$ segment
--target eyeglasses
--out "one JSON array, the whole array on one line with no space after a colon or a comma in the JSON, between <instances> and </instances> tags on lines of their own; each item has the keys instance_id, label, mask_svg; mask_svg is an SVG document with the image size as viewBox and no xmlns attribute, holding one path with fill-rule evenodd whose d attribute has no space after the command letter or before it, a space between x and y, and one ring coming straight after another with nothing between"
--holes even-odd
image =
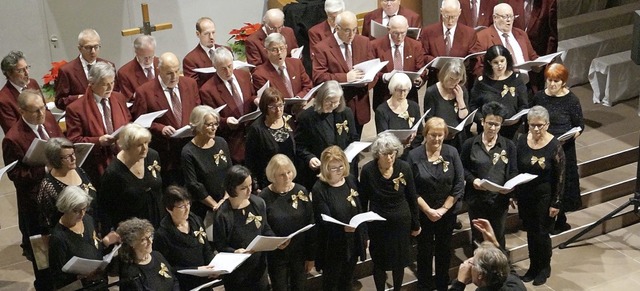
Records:
<instances>
[{"instance_id":1,"label":"eyeglasses","mask_svg":"<svg viewBox=\"0 0 640 291\"><path fill-rule=\"evenodd\" d=\"M14 72L26 74L31 69L31 65L27 65L26 67L20 68L14 68L13 70Z\"/></svg>"},{"instance_id":2,"label":"eyeglasses","mask_svg":"<svg viewBox=\"0 0 640 291\"><path fill-rule=\"evenodd\" d=\"M272 47L268 49L268 51L274 53L285 52L287 51L287 47L285 46L281 46L279 47Z\"/></svg>"},{"instance_id":3,"label":"eyeglasses","mask_svg":"<svg viewBox=\"0 0 640 291\"><path fill-rule=\"evenodd\" d=\"M346 168L342 165L338 167L331 167L327 169L331 172L340 172L344 170Z\"/></svg>"},{"instance_id":4,"label":"eyeglasses","mask_svg":"<svg viewBox=\"0 0 640 291\"><path fill-rule=\"evenodd\" d=\"M337 29L339 31L340 31L344 33L357 34L358 32L358 28L356 27L352 29L347 28L343 28L338 26Z\"/></svg>"},{"instance_id":5,"label":"eyeglasses","mask_svg":"<svg viewBox=\"0 0 640 291\"><path fill-rule=\"evenodd\" d=\"M282 103L275 103L277 104L272 104L267 106L267 108L271 110L282 109L284 108L284 104Z\"/></svg>"},{"instance_id":6,"label":"eyeglasses","mask_svg":"<svg viewBox=\"0 0 640 291\"><path fill-rule=\"evenodd\" d=\"M217 123L206 123L205 122L204 127L210 128L219 127L219 123L215 122Z\"/></svg>"},{"instance_id":7,"label":"eyeglasses","mask_svg":"<svg viewBox=\"0 0 640 291\"><path fill-rule=\"evenodd\" d=\"M381 0L382 3L395 2L398 0Z\"/></svg>"},{"instance_id":8,"label":"eyeglasses","mask_svg":"<svg viewBox=\"0 0 640 291\"><path fill-rule=\"evenodd\" d=\"M460 15L459 14L457 15L441 15L443 19L451 20L459 18Z\"/></svg>"},{"instance_id":9,"label":"eyeglasses","mask_svg":"<svg viewBox=\"0 0 640 291\"><path fill-rule=\"evenodd\" d=\"M78 214L82 214L80 213L86 212L87 208L87 206L85 206L81 208L76 208L72 210L74 212L72 213Z\"/></svg>"},{"instance_id":10,"label":"eyeglasses","mask_svg":"<svg viewBox=\"0 0 640 291\"><path fill-rule=\"evenodd\" d=\"M397 88L393 91L401 93L407 92L411 90L410 88Z\"/></svg>"},{"instance_id":11,"label":"eyeglasses","mask_svg":"<svg viewBox=\"0 0 640 291\"><path fill-rule=\"evenodd\" d=\"M73 152L69 154L61 157L61 161L62 160L72 161L76 157L75 152Z\"/></svg>"},{"instance_id":12,"label":"eyeglasses","mask_svg":"<svg viewBox=\"0 0 640 291\"><path fill-rule=\"evenodd\" d=\"M139 242L142 243L146 243L150 244L153 243L154 236L155 235L151 234L147 236L145 236L139 239Z\"/></svg>"},{"instance_id":13,"label":"eyeglasses","mask_svg":"<svg viewBox=\"0 0 640 291\"><path fill-rule=\"evenodd\" d=\"M329 105L336 106L340 104L340 101L339 100L335 101L328 100L324 100L323 103L327 105Z\"/></svg>"},{"instance_id":14,"label":"eyeglasses","mask_svg":"<svg viewBox=\"0 0 640 291\"><path fill-rule=\"evenodd\" d=\"M494 14L494 16L496 16L504 20L513 20L519 16L517 15L506 15Z\"/></svg>"},{"instance_id":15,"label":"eyeglasses","mask_svg":"<svg viewBox=\"0 0 640 291\"><path fill-rule=\"evenodd\" d=\"M179 206L174 206L174 209L177 208L184 211L185 210L191 206L191 201L188 201L183 204Z\"/></svg>"},{"instance_id":16,"label":"eyeglasses","mask_svg":"<svg viewBox=\"0 0 640 291\"><path fill-rule=\"evenodd\" d=\"M393 36L399 37L402 36L406 36L407 32L408 31L396 32L398 31L394 31L389 33Z\"/></svg>"},{"instance_id":17,"label":"eyeglasses","mask_svg":"<svg viewBox=\"0 0 640 291\"><path fill-rule=\"evenodd\" d=\"M101 49L101 45L95 45L93 46L81 46L81 48L87 51L91 51L95 49L96 51Z\"/></svg>"},{"instance_id":18,"label":"eyeglasses","mask_svg":"<svg viewBox=\"0 0 640 291\"><path fill-rule=\"evenodd\" d=\"M541 129L545 126L549 124L547 123L543 123L545 124L529 124L529 127L533 129Z\"/></svg>"},{"instance_id":19,"label":"eyeglasses","mask_svg":"<svg viewBox=\"0 0 640 291\"><path fill-rule=\"evenodd\" d=\"M497 128L501 127L501 124L500 123L492 122L485 122L486 127L490 128L492 127Z\"/></svg>"},{"instance_id":20,"label":"eyeglasses","mask_svg":"<svg viewBox=\"0 0 640 291\"><path fill-rule=\"evenodd\" d=\"M391 157L395 156L397 153L397 151L393 151L391 152L379 153L380 156L384 156Z\"/></svg>"},{"instance_id":21,"label":"eyeglasses","mask_svg":"<svg viewBox=\"0 0 640 291\"><path fill-rule=\"evenodd\" d=\"M36 114L34 113L38 113L42 114L46 109L46 106L43 106L39 107L35 109L31 110L31 109L24 108L23 110L29 113Z\"/></svg>"}]
</instances>

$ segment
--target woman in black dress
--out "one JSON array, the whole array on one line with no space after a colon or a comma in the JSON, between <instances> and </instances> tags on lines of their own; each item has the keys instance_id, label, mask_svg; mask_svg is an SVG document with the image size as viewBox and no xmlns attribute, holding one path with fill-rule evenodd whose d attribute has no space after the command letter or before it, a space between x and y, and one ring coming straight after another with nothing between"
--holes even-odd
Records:
<instances>
[{"instance_id":1,"label":"woman in black dress","mask_svg":"<svg viewBox=\"0 0 640 291\"><path fill-rule=\"evenodd\" d=\"M406 98L413 85L409 77L403 73L395 73L390 80L388 86L391 97L376 108L375 113L375 121L377 134L390 129L410 129L419 121L421 116L419 105L414 101ZM413 134L402 142L407 150L404 152L403 159L408 154L409 150L418 146L422 143L423 139L422 134ZM422 131L422 125L419 125L418 132Z\"/></svg>"},{"instance_id":2,"label":"woman in black dress","mask_svg":"<svg viewBox=\"0 0 640 291\"><path fill-rule=\"evenodd\" d=\"M122 240L122 245L118 252L113 268L115 268L119 277L119 290L126 291L144 291L148 290L167 291L179 291L180 287L173 268L164 257L161 253L152 250L152 246L154 238L154 229L148 220L144 219L133 218L124 221L119 225L116 231Z\"/></svg>"},{"instance_id":3,"label":"woman in black dress","mask_svg":"<svg viewBox=\"0 0 640 291\"><path fill-rule=\"evenodd\" d=\"M548 129L549 133L557 137L563 134L574 127L581 127L580 131L575 133L572 137L562 143L563 150L565 155L565 187L562 207L557 217L555 227L552 233L556 234L570 229L571 227L567 222L565 211L574 211L579 209L582 205L577 160L575 140L585 128L581 105L576 95L570 91L566 84L569 74L568 70L561 64L554 63L548 66L545 72L546 84L546 89L538 92L534 97L533 105L539 105L544 107L548 110L550 123Z\"/></svg>"},{"instance_id":4,"label":"woman in black dress","mask_svg":"<svg viewBox=\"0 0 640 291\"><path fill-rule=\"evenodd\" d=\"M56 201L59 194L64 188L70 185L77 186L86 191L92 199L96 199L96 189L83 169L77 166L74 146L70 141L65 138L52 138L47 141L45 148L45 154L51 171L47 173L41 183L37 198L36 197L40 213L40 222L42 234L48 234L50 229L54 227L62 215L56 208ZM92 205L87 209L87 213L97 218L96 211L97 200L92 200ZM100 224L96 221L96 228Z\"/></svg>"},{"instance_id":5,"label":"woman in black dress","mask_svg":"<svg viewBox=\"0 0 640 291\"><path fill-rule=\"evenodd\" d=\"M349 163L343 151L337 146L330 146L321 153L321 163L319 179L312 188L314 213L317 224L317 245L316 268L323 273L323 290L329 291L338 290L351 290L353 273L358 259L364 260L366 256L366 227L362 223L357 229L324 221L320 215L324 214L344 223L348 223L352 217L362 212L362 208L359 198L356 179L349 174Z\"/></svg>"},{"instance_id":6,"label":"woman in black dress","mask_svg":"<svg viewBox=\"0 0 640 291\"><path fill-rule=\"evenodd\" d=\"M435 116L443 118L448 126L455 127L470 113L469 108L469 94L465 86L466 80L466 69L462 61L457 59L449 60L438 72L438 82L426 89L424 99L424 110L432 109L427 115L426 119ZM466 134L463 130L462 132L450 132L444 143L454 146L459 152L466 138Z\"/></svg>"},{"instance_id":7,"label":"woman in black dress","mask_svg":"<svg viewBox=\"0 0 640 291\"><path fill-rule=\"evenodd\" d=\"M487 49L484 60L483 73L474 84L470 94L470 110L472 111L481 107L485 104L491 101L496 101L504 106L506 110L507 119L524 109L528 108L528 95L526 85L522 80L519 73L513 72L513 59L509 51L503 45L496 45ZM502 127L500 134L512 140L521 122L512 125ZM479 125L482 115L477 113L474 119Z\"/></svg>"},{"instance_id":8,"label":"woman in black dress","mask_svg":"<svg viewBox=\"0 0 640 291\"><path fill-rule=\"evenodd\" d=\"M190 115L190 123L194 130L195 135L192 140L183 147L181 154L181 164L185 181L185 185L195 203L192 204L192 212L204 220L207 210L214 210L218 208L222 200L226 198L223 183L227 171L232 165L229 149L226 141L221 137L216 135L220 120L219 114L212 108L206 105L199 105L194 108Z\"/></svg>"},{"instance_id":9,"label":"woman in black dress","mask_svg":"<svg viewBox=\"0 0 640 291\"><path fill-rule=\"evenodd\" d=\"M299 165L297 168L301 173L301 182L305 187L310 188L315 184L320 166L320 159L318 158L323 150L329 146L336 145L343 150L352 142L359 140L359 133L357 132L353 114L350 108L346 106L342 89L338 82L332 80L326 82L317 90L314 105L301 112L298 118L298 123L295 136ZM354 165L357 165L357 159L354 159ZM355 173L356 167L352 169Z\"/></svg>"},{"instance_id":10,"label":"woman in black dress","mask_svg":"<svg viewBox=\"0 0 640 291\"><path fill-rule=\"evenodd\" d=\"M289 125L292 122L291 115L284 113L284 98L281 93L275 88L269 88L264 91L259 103L259 108L262 114L257 120L252 123L247 132L247 141L245 149L245 161L247 168L249 168L257 181L258 189L262 189L268 186L269 182L265 174L265 168L273 156L279 153L285 155L293 161L295 158L295 144L292 127Z\"/></svg>"},{"instance_id":11,"label":"woman in black dress","mask_svg":"<svg viewBox=\"0 0 640 291\"><path fill-rule=\"evenodd\" d=\"M151 137L150 131L139 125L132 123L125 126L118 136L118 144L121 150L107 168L102 178L98 196L98 204L100 209L104 210L105 217L100 219L103 224L102 233L115 228L121 222L132 217L147 219L155 226L159 226L160 220L165 215L161 205L162 185L160 158L156 151L148 147Z\"/></svg>"},{"instance_id":12,"label":"woman in black dress","mask_svg":"<svg viewBox=\"0 0 640 291\"><path fill-rule=\"evenodd\" d=\"M307 189L293 181L296 176L296 170L291 160L283 154L276 154L267 165L265 170L267 178L272 184L264 188L260 194L267 206L267 220L276 236L287 236L308 225L315 223L312 205ZM312 229L292 237L286 248L272 251L268 253L268 268L272 289L276 291L285 290L305 290L306 274L314 267L315 253L315 233Z\"/></svg>"},{"instance_id":13,"label":"woman in black dress","mask_svg":"<svg viewBox=\"0 0 640 291\"><path fill-rule=\"evenodd\" d=\"M228 170L224 184L226 190L229 195L228 199L222 203L215 215L213 226L213 245L218 252L251 253L250 257L232 273L226 275L222 278L226 290L267 290L268 286L266 267L266 255L262 252L255 252L247 251L246 248L257 235L274 236L267 220L266 204L263 199L255 195L251 194L253 181L249 170L243 166L235 165Z\"/></svg>"},{"instance_id":14,"label":"woman in black dress","mask_svg":"<svg viewBox=\"0 0 640 291\"><path fill-rule=\"evenodd\" d=\"M63 213L52 230L49 247L49 263L55 289L61 288L80 279L84 287L92 286L96 287L100 285L106 286L107 282L106 272L99 271L86 277L63 272L62 267L74 256L87 259L102 260L105 249L111 245L120 241L120 237L113 231L101 239L98 236L93 218L85 213L93 198L88 195L85 190L77 186L67 186L59 195L56 204L58 211Z\"/></svg>"},{"instance_id":15,"label":"woman in black dress","mask_svg":"<svg viewBox=\"0 0 640 291\"><path fill-rule=\"evenodd\" d=\"M448 133L447 125L442 118L432 117L426 122L423 134L426 141L424 145L413 150L409 153L408 160L413 173L418 196L418 206L421 211L420 220L422 230L418 238L417 275L419 288L427 288L441 290L446 290L449 283L449 272L451 253L451 239L456 219L456 203L462 196L464 192L464 170L457 150L453 146L442 144ZM435 278L432 278L432 264L435 255Z\"/></svg>"},{"instance_id":16,"label":"woman in black dress","mask_svg":"<svg viewBox=\"0 0 640 291\"><path fill-rule=\"evenodd\" d=\"M517 148L518 168L520 172L538 175L535 179L518 187L517 197L518 201L519 215L527 232L528 249L531 262L529 269L521 279L525 282L533 281L533 285L543 285L550 275L550 264L552 252L552 247L549 232L553 229L555 220L563 201L565 162L564 153L558 140L547 131L549 124L549 115L546 109L540 106L533 106L527 116L529 127L529 133L518 140Z\"/></svg>"},{"instance_id":17,"label":"woman in black dress","mask_svg":"<svg viewBox=\"0 0 640 291\"><path fill-rule=\"evenodd\" d=\"M481 125L484 129L482 133L467 140L462 147L461 158L464 167L466 184L464 199L469 207L468 213L470 221L479 218L487 219L493 227L497 241L502 249L506 251L505 240L505 227L510 197L509 192L490 192L482 187L480 183L482 179L486 179L497 184L501 185L518 174L515 144L511 140L499 135L500 129L505 116L504 106L493 101L483 105ZM478 243L482 242L482 234L476 229L472 227L472 239Z\"/></svg>"},{"instance_id":18,"label":"woman in black dress","mask_svg":"<svg viewBox=\"0 0 640 291\"><path fill-rule=\"evenodd\" d=\"M361 193L361 201L364 211L370 210L384 217L387 221L376 221L368 223L368 232L370 240L369 250L374 264L374 281L378 291L385 290L386 271L391 270L393 275L393 282L394 290L400 290L402 286L404 268L413 262L411 236L417 236L421 231L418 215L417 197L411 168L407 162L397 159L398 154L402 151L402 145L396 137L389 133L381 133L373 143L371 149L374 159L364 166L361 173L359 188Z\"/></svg>"},{"instance_id":19,"label":"woman in black dress","mask_svg":"<svg viewBox=\"0 0 640 291\"><path fill-rule=\"evenodd\" d=\"M191 204L191 199L188 193L184 188L173 185L166 189L162 200L165 208L169 215L164 217L156 233L154 242L153 249L161 253L176 270L199 268L197 269L208 268L208 265L214 256L213 250L208 241L203 222L200 218L190 212ZM211 280L207 278L198 277L177 273L177 278L180 283L181 290L190 290Z\"/></svg>"}]
</instances>

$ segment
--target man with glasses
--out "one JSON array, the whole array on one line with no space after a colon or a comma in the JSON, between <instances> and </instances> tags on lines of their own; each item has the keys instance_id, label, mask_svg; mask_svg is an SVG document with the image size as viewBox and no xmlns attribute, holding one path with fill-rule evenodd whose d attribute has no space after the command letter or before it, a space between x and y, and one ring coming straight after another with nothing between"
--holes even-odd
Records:
<instances>
[{"instance_id":1,"label":"man with glasses","mask_svg":"<svg viewBox=\"0 0 640 291\"><path fill-rule=\"evenodd\" d=\"M11 51L8 55L3 58L1 62L1 68L2 72L7 79L5 86L0 91L0 117L0 126L5 133L20 119L20 113L17 101L19 94L26 89L31 89L40 91L40 87L36 80L30 78L29 70L31 66L28 64L24 55L21 51Z\"/></svg>"},{"instance_id":2,"label":"man with glasses","mask_svg":"<svg viewBox=\"0 0 640 291\"><path fill-rule=\"evenodd\" d=\"M345 4L343 0L326 0L324 6L324 10L326 14L327 20L319 23L310 28L308 32L310 50L312 54L315 53L315 46L324 39L332 36L335 31L335 27L336 25L335 20L337 15L345 10Z\"/></svg>"},{"instance_id":3,"label":"man with glasses","mask_svg":"<svg viewBox=\"0 0 640 291\"><path fill-rule=\"evenodd\" d=\"M216 44L215 39L216 27L212 19L208 17L202 17L196 21L196 36L198 37L199 41L198 45L185 56L183 60L183 70L184 76L189 77L196 80L198 88L214 75L213 73L199 73L194 71L195 69L212 67L212 55L214 50L220 47L224 47L232 51L229 47Z\"/></svg>"},{"instance_id":4,"label":"man with glasses","mask_svg":"<svg viewBox=\"0 0 640 291\"><path fill-rule=\"evenodd\" d=\"M498 0L460 0L461 15L459 20L460 24L462 24L474 28L477 32L488 27L492 24L492 10L495 5L498 4Z\"/></svg>"},{"instance_id":5,"label":"man with glasses","mask_svg":"<svg viewBox=\"0 0 640 291\"><path fill-rule=\"evenodd\" d=\"M384 26L388 26L390 19L396 15L401 15L406 18L410 27L422 27L422 20L420 15L410 9L401 6L401 0L380 0L380 7L366 14L364 20L362 31L362 35L374 39L371 35L371 21L376 21Z\"/></svg>"},{"instance_id":6,"label":"man with glasses","mask_svg":"<svg viewBox=\"0 0 640 291\"><path fill-rule=\"evenodd\" d=\"M153 80L157 74L158 63L159 59L155 56L156 42L155 38L152 36L144 35L137 37L134 41L134 49L135 55L134 59L130 61L120 68L117 73L117 77L119 88L114 89L121 93L126 97L128 102L132 102L134 97L135 90L141 85L150 80Z\"/></svg>"},{"instance_id":7,"label":"man with glasses","mask_svg":"<svg viewBox=\"0 0 640 291\"><path fill-rule=\"evenodd\" d=\"M508 49L512 55L514 64L520 64L524 62L536 59L538 55L532 46L527 35L523 30L512 27L515 17L512 7L508 4L502 3L495 6L493 16L494 25L477 33L477 40L471 52L485 51L490 47L496 45L501 45ZM483 65L483 57L479 57L479 60L476 65L474 70L474 74L477 78L482 75Z\"/></svg>"},{"instance_id":8,"label":"man with glasses","mask_svg":"<svg viewBox=\"0 0 640 291\"><path fill-rule=\"evenodd\" d=\"M373 48L373 57L378 58L382 61L390 61L379 73L379 78L373 90L373 108L374 110L381 104L388 99L391 95L388 88L388 84L392 74L390 72L395 70L402 71L416 72L422 68L425 64L424 55L424 49L419 41L406 37L409 26L406 18L400 14L391 18L388 29L389 33L388 37L376 39L370 43ZM407 95L407 99L418 102L418 89L423 83L422 76L416 78L411 89Z\"/></svg>"},{"instance_id":9,"label":"man with glasses","mask_svg":"<svg viewBox=\"0 0 640 291\"><path fill-rule=\"evenodd\" d=\"M30 242L29 237L41 233L38 218L40 217L36 199L41 181L46 175L45 164L37 165L26 164L23 159L33 140L38 138L44 140L55 137L62 137L63 135L54 117L46 108L43 97L39 91L28 89L19 94L17 101L21 117L7 133L2 142L2 149L4 161L7 165L17 160L15 167L6 174L13 181L16 191L16 196L18 208L18 224L22 237L21 246L25 257L32 262L35 279L34 286L36 290L52 290L52 281L48 269L38 270Z\"/></svg>"},{"instance_id":10,"label":"man with glasses","mask_svg":"<svg viewBox=\"0 0 640 291\"><path fill-rule=\"evenodd\" d=\"M99 34L93 29L86 29L81 31L78 37L78 48L80 55L75 59L60 67L57 79L55 82L55 103L57 108L64 110L67 105L84 95L88 85L88 77L91 67L99 61L110 63L115 68L114 64L104 59L98 57L101 47L101 42Z\"/></svg>"},{"instance_id":11,"label":"man with glasses","mask_svg":"<svg viewBox=\"0 0 640 291\"><path fill-rule=\"evenodd\" d=\"M284 26L284 13L279 9L268 9L263 18L263 23L262 28L249 36L245 42L246 48L247 63L257 66L269 61L267 51L264 45L264 41L268 35L275 33L279 33L283 35L286 41L288 51L287 52L287 56L291 56L291 50L298 48L298 44L293 29Z\"/></svg>"}]
</instances>

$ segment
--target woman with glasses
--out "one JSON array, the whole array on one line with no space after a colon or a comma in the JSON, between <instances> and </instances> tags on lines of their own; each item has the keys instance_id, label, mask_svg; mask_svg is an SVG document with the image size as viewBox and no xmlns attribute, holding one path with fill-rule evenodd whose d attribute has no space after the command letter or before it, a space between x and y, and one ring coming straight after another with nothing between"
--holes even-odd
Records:
<instances>
[{"instance_id":1,"label":"woman with glasses","mask_svg":"<svg viewBox=\"0 0 640 291\"><path fill-rule=\"evenodd\" d=\"M77 186L83 189L91 197L93 202L89 207L87 211L91 215L96 217L96 199L96 190L85 171L81 168L77 167L77 163L74 146L70 141L65 138L52 138L47 141L45 148L45 154L49 166L51 170L47 173L41 183L37 198L37 202L40 212L40 223L42 234L48 234L50 229L56 225L62 214L56 209L56 201L60 192L68 186Z\"/></svg>"},{"instance_id":2,"label":"woman with glasses","mask_svg":"<svg viewBox=\"0 0 640 291\"><path fill-rule=\"evenodd\" d=\"M519 215L522 220L524 228L527 232L527 237L529 256L531 260L530 266L525 275L521 277L524 282L532 281L535 286L544 284L550 275L550 264L552 253L552 247L549 233L553 229L556 217L562 205L563 199L565 179L565 157L560 142L547 130L549 126L549 113L543 106L533 106L528 114L527 119L530 133L521 137L517 143L517 150L518 168L520 172L534 174L538 177L527 183L518 186L517 196Z\"/></svg>"},{"instance_id":3,"label":"woman with glasses","mask_svg":"<svg viewBox=\"0 0 640 291\"><path fill-rule=\"evenodd\" d=\"M472 111L469 111L469 95L465 85L466 81L466 69L462 61L457 59L454 59L447 62L438 72L438 82L426 89L424 99L424 111L431 109L425 118L436 116L444 119L447 125L454 127L458 125ZM453 146L460 152L462 144L466 139L466 135L463 131L458 133L452 133L446 137L445 143Z\"/></svg>"},{"instance_id":4,"label":"woman with glasses","mask_svg":"<svg viewBox=\"0 0 640 291\"><path fill-rule=\"evenodd\" d=\"M203 222L200 218L190 212L191 204L191 199L188 192L184 188L173 185L166 189L162 200L165 208L169 215L164 217L156 233L153 249L161 253L176 270L199 268L197 269L209 268L208 265L214 256L213 250L208 241ZM190 290L211 280L204 277L198 277L177 273L177 278L180 283L181 290Z\"/></svg>"},{"instance_id":5,"label":"woman with glasses","mask_svg":"<svg viewBox=\"0 0 640 291\"><path fill-rule=\"evenodd\" d=\"M122 245L118 252L113 268L115 268L119 277L119 290L128 291L143 291L147 290L168 291L179 291L180 287L173 268L161 253L153 250L152 247L154 239L154 227L147 219L132 218L121 222L116 231L122 240Z\"/></svg>"},{"instance_id":6,"label":"woman with glasses","mask_svg":"<svg viewBox=\"0 0 640 291\"><path fill-rule=\"evenodd\" d=\"M453 146L442 144L448 133L448 126L441 117L432 117L426 122L423 134L426 141L424 145L414 149L409 153L408 160L412 170L416 186L418 206L421 212L419 217L422 230L418 237L417 274L419 288L446 290L449 283L449 271L451 255L451 239L456 219L456 203L462 196L464 192L464 170L457 150ZM435 258L435 278L432 277L434 256Z\"/></svg>"},{"instance_id":7,"label":"woman with glasses","mask_svg":"<svg viewBox=\"0 0 640 291\"><path fill-rule=\"evenodd\" d=\"M57 197L56 205L57 209L62 215L56 222L51 231L51 236L49 246L49 264L54 283L54 289L62 288L77 280L81 280L83 287L95 286L99 284L107 285L107 275L101 270L87 276L82 276L62 271L63 266L74 256L85 259L102 260L106 248L120 241L119 235L112 231L103 238L99 238L94 218L87 214L87 210L93 199L84 189L73 185L64 188Z\"/></svg>"},{"instance_id":8,"label":"woman with glasses","mask_svg":"<svg viewBox=\"0 0 640 291\"><path fill-rule=\"evenodd\" d=\"M348 223L352 217L362 212L362 206L360 202L356 178L349 174L349 163L343 151L337 146L330 146L321 153L321 162L319 179L312 188L314 213L317 224L317 241L316 269L323 272L323 290L351 290L353 273L358 259L364 260L366 256L366 227L363 223L357 228L346 226L324 221L320 215L324 214L344 223Z\"/></svg>"},{"instance_id":9,"label":"woman with glasses","mask_svg":"<svg viewBox=\"0 0 640 291\"><path fill-rule=\"evenodd\" d=\"M293 134L291 115L284 113L284 97L278 89L274 88L269 88L264 91L258 106L260 110L263 114L248 128L247 139L245 150L245 161L247 168L249 168L257 181L258 189L262 189L268 186L269 182L265 173L265 169L271 158L277 154L285 154L290 160L295 160L296 147Z\"/></svg>"},{"instance_id":10,"label":"woman with glasses","mask_svg":"<svg viewBox=\"0 0 640 291\"><path fill-rule=\"evenodd\" d=\"M549 113L550 124L548 128L549 133L557 137L575 127L580 127L581 130L562 143L563 150L565 155L565 187L563 203L557 218L553 234L557 234L570 229L571 227L567 222L565 211L574 211L579 209L582 205L576 151L576 146L575 141L584 129L584 123L581 105L576 95L570 91L566 84L569 74L568 70L561 64L554 63L549 65L545 71L546 85L546 89L538 92L534 97L533 105L539 105L545 107Z\"/></svg>"},{"instance_id":11,"label":"woman with glasses","mask_svg":"<svg viewBox=\"0 0 640 291\"><path fill-rule=\"evenodd\" d=\"M368 223L368 232L370 240L369 250L374 264L374 276L375 286L378 291L386 290L386 271L391 270L393 275L393 282L394 290L401 290L404 272L404 268L413 262L411 236L417 236L421 230L418 215L417 197L411 168L407 162L397 159L402 150L402 146L399 140L393 135L389 133L381 133L373 143L371 149L374 159L365 165L362 170L359 188L361 193L361 201L364 212L368 209L384 217L387 221L376 221Z\"/></svg>"},{"instance_id":12,"label":"woman with glasses","mask_svg":"<svg viewBox=\"0 0 640 291\"><path fill-rule=\"evenodd\" d=\"M185 186L194 201L191 211L204 220L207 211L217 209L222 201L227 197L223 186L223 182L225 178L226 172L232 165L230 153L227 142L221 137L216 135L220 122L220 116L214 109L206 105L199 105L194 108L190 115L190 124L193 128L194 136L191 141L184 146L181 153L181 164L185 181Z\"/></svg>"},{"instance_id":13,"label":"woman with glasses","mask_svg":"<svg viewBox=\"0 0 640 291\"><path fill-rule=\"evenodd\" d=\"M506 250L505 241L505 227L510 197L509 192L491 192L481 186L481 180L485 179L495 183L501 185L518 174L515 145L511 140L499 135L502 123L506 115L504 107L499 103L492 101L482 106L482 114L481 125L484 129L482 133L465 141L462 147L461 158L464 167L466 184L464 197L469 207L468 213L470 221L479 218L487 219L495 231L495 236L501 249ZM482 234L477 229L472 228L472 239L477 242L482 242Z\"/></svg>"},{"instance_id":14,"label":"woman with glasses","mask_svg":"<svg viewBox=\"0 0 640 291\"><path fill-rule=\"evenodd\" d=\"M311 188L317 179L317 175L321 167L321 163L319 157L323 150L332 145L336 145L343 150L352 142L359 140L359 135L357 131L353 114L350 108L346 106L342 89L337 81L331 80L326 82L317 90L314 105L301 112L298 118L298 124L295 137L298 157L300 164L298 168L301 170L301 182L306 188Z\"/></svg>"},{"instance_id":15,"label":"woman with glasses","mask_svg":"<svg viewBox=\"0 0 640 291\"><path fill-rule=\"evenodd\" d=\"M403 73L396 73L391 78L388 85L389 92L391 92L391 97L376 108L375 115L376 130L378 134L390 129L410 129L419 121L421 116L419 106L415 101L406 99L413 85L409 77ZM406 150L403 155L406 159L406 154L413 148L417 147L422 143L423 139L422 135L417 135L414 133L405 140L401 142ZM422 131L422 125L419 125L418 132Z\"/></svg>"},{"instance_id":16,"label":"woman with glasses","mask_svg":"<svg viewBox=\"0 0 640 291\"><path fill-rule=\"evenodd\" d=\"M491 101L495 101L503 105L506 111L506 118L509 118L524 109L528 108L528 103L527 88L520 75L513 70L514 61L511 54L508 49L501 45L496 45L487 49L483 62L483 75L478 78L473 87L470 93L470 111L480 108L485 104ZM513 139L520 124L520 122L513 125L505 126L501 129L500 134L510 139ZM474 117L478 125L483 115L477 113ZM479 133L482 128L478 128Z\"/></svg>"}]
</instances>

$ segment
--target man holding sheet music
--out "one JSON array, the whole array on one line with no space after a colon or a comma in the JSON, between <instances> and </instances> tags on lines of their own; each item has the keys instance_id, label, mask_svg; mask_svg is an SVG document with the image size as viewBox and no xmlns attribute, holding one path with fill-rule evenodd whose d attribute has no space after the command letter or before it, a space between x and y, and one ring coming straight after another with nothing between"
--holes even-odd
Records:
<instances>
[{"instance_id":1,"label":"man holding sheet music","mask_svg":"<svg viewBox=\"0 0 640 291\"><path fill-rule=\"evenodd\" d=\"M28 165L22 161L33 140L39 138L45 140L54 137L62 137L63 135L53 115L47 110L40 92L28 89L20 93L17 100L21 116L17 122L7 133L2 142L2 151L5 164L9 164L13 162L18 161L14 168L8 172L8 176L13 182L16 189L16 194L18 210L18 224L22 237L22 243L23 255L32 262L35 276L34 287L38 290L49 290L52 285L47 274L48 270L39 271L36 265L29 238L33 235L39 234L38 213L36 198L41 180L45 177L46 170L44 165Z\"/></svg>"},{"instance_id":2,"label":"man holding sheet music","mask_svg":"<svg viewBox=\"0 0 640 291\"><path fill-rule=\"evenodd\" d=\"M373 49L373 57L378 58L382 61L389 61L385 67L378 73L379 79L373 90L373 108L374 110L383 102L389 98L388 82L393 74L390 72L397 71L418 72L424 65L424 51L419 41L406 37L409 26L407 19L403 15L398 15L391 18L388 29L389 33L388 37L379 38L372 41L371 45ZM413 85L406 98L418 102L418 89L423 83L422 76L412 77Z\"/></svg>"},{"instance_id":3,"label":"man holding sheet music","mask_svg":"<svg viewBox=\"0 0 640 291\"><path fill-rule=\"evenodd\" d=\"M161 159L163 185L170 185L174 183L182 184L182 171L180 165L180 154L183 146L188 142L190 138L172 138L171 136L179 129L189 125L189 116L194 107L201 104L196 81L187 77L179 76L180 62L176 55L169 52L161 55L159 59L158 74L155 80L145 83L136 90L134 103L131 110L134 119L143 114L168 109L166 113L153 121L149 130L153 137L149 146L157 151Z\"/></svg>"},{"instance_id":4,"label":"man holding sheet music","mask_svg":"<svg viewBox=\"0 0 640 291\"><path fill-rule=\"evenodd\" d=\"M233 164L243 163L245 151L245 141L246 129L250 124L247 122L239 122L240 117L253 112L257 109L256 102L256 93L251 82L251 76L246 70L234 70L233 57L230 51L223 48L217 48L213 54L213 64L216 71L215 75L202 85L200 90L200 94L203 104L216 108L226 104L227 105L220 113L220 125L218 134L228 142Z\"/></svg>"},{"instance_id":5,"label":"man holding sheet music","mask_svg":"<svg viewBox=\"0 0 640 291\"><path fill-rule=\"evenodd\" d=\"M366 14L364 18L363 28L361 34L372 39L371 30L371 21L375 21L387 27L392 16L401 15L405 16L408 21L410 27L422 27L422 20L420 15L410 9L401 6L401 0L380 0L380 7Z\"/></svg>"}]
</instances>

